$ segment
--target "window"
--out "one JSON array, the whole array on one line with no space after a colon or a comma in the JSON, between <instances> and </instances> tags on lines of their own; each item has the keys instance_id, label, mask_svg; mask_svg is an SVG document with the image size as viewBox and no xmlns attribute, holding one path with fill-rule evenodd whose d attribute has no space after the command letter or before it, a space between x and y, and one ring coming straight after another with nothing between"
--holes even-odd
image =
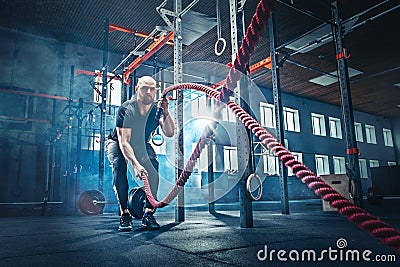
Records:
<instances>
[{"instance_id":1,"label":"window","mask_svg":"<svg viewBox=\"0 0 400 267\"><path fill-rule=\"evenodd\" d=\"M385 129L384 127L383 132L384 142L385 146L388 146L393 147L393 144L392 133L390 129Z\"/></svg>"},{"instance_id":2,"label":"window","mask_svg":"<svg viewBox=\"0 0 400 267\"><path fill-rule=\"evenodd\" d=\"M313 134L315 135L322 136L326 136L326 132L324 115L319 114L311 113L312 120Z\"/></svg>"},{"instance_id":3,"label":"window","mask_svg":"<svg viewBox=\"0 0 400 267\"><path fill-rule=\"evenodd\" d=\"M278 157L274 156L273 154L268 152L263 155L264 167L264 173L265 173L269 175L279 175L279 161Z\"/></svg>"},{"instance_id":4,"label":"window","mask_svg":"<svg viewBox=\"0 0 400 267\"><path fill-rule=\"evenodd\" d=\"M87 149L89 150L100 151L100 147L101 135L97 133L93 134L95 135L90 136L90 145L89 143Z\"/></svg>"},{"instance_id":5,"label":"window","mask_svg":"<svg viewBox=\"0 0 400 267\"><path fill-rule=\"evenodd\" d=\"M324 155L315 155L316 168L317 176L329 174L329 165L328 156Z\"/></svg>"},{"instance_id":6,"label":"window","mask_svg":"<svg viewBox=\"0 0 400 267\"><path fill-rule=\"evenodd\" d=\"M369 161L370 167L370 168L377 167L379 167L379 161L377 160L371 160Z\"/></svg>"},{"instance_id":7,"label":"window","mask_svg":"<svg viewBox=\"0 0 400 267\"><path fill-rule=\"evenodd\" d=\"M208 149L211 147L207 145L208 146L205 146L201 153L199 158L196 162L193 169L195 170L196 168L199 172L202 171L208 171ZM198 143L193 143L192 146L192 150L188 152L187 152L189 156L195 148L197 144ZM215 145L212 145L213 156L213 160L215 160L215 154L216 152ZM214 163L214 172L216 167ZM163 145L161 147L165 145L163 143Z\"/></svg>"},{"instance_id":8,"label":"window","mask_svg":"<svg viewBox=\"0 0 400 267\"><path fill-rule=\"evenodd\" d=\"M225 170L233 171L238 170L237 152L237 148L235 147L224 146L224 166Z\"/></svg>"},{"instance_id":9,"label":"window","mask_svg":"<svg viewBox=\"0 0 400 267\"><path fill-rule=\"evenodd\" d=\"M388 164L388 166L395 166L398 164L395 162L389 161Z\"/></svg>"},{"instance_id":10,"label":"window","mask_svg":"<svg viewBox=\"0 0 400 267\"><path fill-rule=\"evenodd\" d=\"M356 141L360 142L364 142L363 141L362 127L361 123L355 122L355 129Z\"/></svg>"},{"instance_id":11,"label":"window","mask_svg":"<svg viewBox=\"0 0 400 267\"><path fill-rule=\"evenodd\" d=\"M340 138L341 140L342 136L341 123L340 119L331 117L329 117L329 118L330 136L334 138Z\"/></svg>"},{"instance_id":12,"label":"window","mask_svg":"<svg viewBox=\"0 0 400 267\"><path fill-rule=\"evenodd\" d=\"M110 80L110 81L107 85L107 91L106 102L108 105L119 106L121 105L121 96L122 82L118 79L115 78ZM100 75L100 71L96 70L94 71L97 75L94 80L93 101L96 103L101 103L101 99L102 100L100 95L102 91L102 86L103 82L102 79L102 75ZM113 76L112 72L107 75Z\"/></svg>"},{"instance_id":13,"label":"window","mask_svg":"<svg viewBox=\"0 0 400 267\"><path fill-rule=\"evenodd\" d=\"M302 153L294 152L292 152L293 155L297 161L302 162L303 162L302 155ZM294 176L294 174L292 168L288 167L288 176Z\"/></svg>"},{"instance_id":14,"label":"window","mask_svg":"<svg viewBox=\"0 0 400 267\"><path fill-rule=\"evenodd\" d=\"M339 157L333 156L334 174L346 174L345 162L345 158L343 157Z\"/></svg>"},{"instance_id":15,"label":"window","mask_svg":"<svg viewBox=\"0 0 400 267\"><path fill-rule=\"evenodd\" d=\"M222 113L222 117L223 121L234 122L236 122L236 118L234 114L231 110L231 109L226 106L226 107L223 108Z\"/></svg>"},{"instance_id":16,"label":"window","mask_svg":"<svg viewBox=\"0 0 400 267\"><path fill-rule=\"evenodd\" d=\"M192 116L195 117L205 115L204 112L206 109L207 111L206 95L203 94L193 93L189 96L191 96L191 108Z\"/></svg>"},{"instance_id":17,"label":"window","mask_svg":"<svg viewBox=\"0 0 400 267\"><path fill-rule=\"evenodd\" d=\"M368 178L367 169L366 159L359 159L359 164L360 174L360 178Z\"/></svg>"},{"instance_id":18,"label":"window","mask_svg":"<svg viewBox=\"0 0 400 267\"><path fill-rule=\"evenodd\" d=\"M261 101L260 106L261 124L262 126L271 128L275 128L275 110L274 105L266 103L262 103Z\"/></svg>"},{"instance_id":19,"label":"window","mask_svg":"<svg viewBox=\"0 0 400 267\"><path fill-rule=\"evenodd\" d=\"M285 107L283 108L284 116L284 124L285 130L289 131L300 132L299 112L298 110L293 109Z\"/></svg>"},{"instance_id":20,"label":"window","mask_svg":"<svg viewBox=\"0 0 400 267\"><path fill-rule=\"evenodd\" d=\"M366 135L366 142L372 144L376 144L376 138L375 131L375 127L371 125L365 125Z\"/></svg>"}]
</instances>

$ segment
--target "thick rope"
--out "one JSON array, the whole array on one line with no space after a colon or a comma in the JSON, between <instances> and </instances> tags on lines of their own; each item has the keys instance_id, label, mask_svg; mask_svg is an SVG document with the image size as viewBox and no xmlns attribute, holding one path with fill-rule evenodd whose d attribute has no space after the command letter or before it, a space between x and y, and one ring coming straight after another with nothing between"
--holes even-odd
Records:
<instances>
[{"instance_id":1,"label":"thick rope","mask_svg":"<svg viewBox=\"0 0 400 267\"><path fill-rule=\"evenodd\" d=\"M297 177L324 200L329 202L332 207L337 208L339 213L346 216L348 220L355 223L361 228L368 231L371 235L379 239L385 244L395 248L400 254L400 231L392 227L378 218L370 214L345 198L315 174L304 164L296 160L293 154L289 151L272 135L263 127L249 114L233 101L229 101L227 105L237 117L241 120L243 124L255 134L263 144L275 154L286 166L291 168ZM161 202L156 201L152 195L148 181L147 176L141 176L144 182L146 194L151 204L157 208L163 207L167 205L179 194L193 170L195 164L208 139L213 133L214 127L206 127L203 132L189 160L172 190ZM165 95L173 90L186 89L192 89L204 92L214 98L218 99L219 93L214 89L198 84L185 83L169 87L164 91Z\"/></svg>"},{"instance_id":2,"label":"thick rope","mask_svg":"<svg viewBox=\"0 0 400 267\"><path fill-rule=\"evenodd\" d=\"M271 12L275 5L276 0L261 0L257 6L256 10L248 27L245 36L241 45L238 51L234 61L227 76L225 81L225 85L222 87L221 94L218 99L225 103L229 102L229 97L233 95L233 90L236 86L237 82L245 71L246 65L249 63L250 57L255 48L255 46L260 38L260 36L266 26L268 20Z\"/></svg>"},{"instance_id":3,"label":"thick rope","mask_svg":"<svg viewBox=\"0 0 400 267\"><path fill-rule=\"evenodd\" d=\"M164 207L170 203L180 192L183 188L193 171L196 162L205 146L207 142L213 135L216 127L216 122L214 122L209 125L205 127L197 143L195 148L190 157L187 163L181 173L174 186L166 197L162 201L157 201L152 194L151 191L147 175L144 174L140 177L143 181L147 198L151 204L155 208L160 208ZM203 92L212 97L216 99L219 95L219 92L214 89L207 87L203 85L191 83L185 83L183 84L173 85L165 89L162 96L166 96L170 92L175 90L184 89L192 89Z\"/></svg>"},{"instance_id":4,"label":"thick rope","mask_svg":"<svg viewBox=\"0 0 400 267\"><path fill-rule=\"evenodd\" d=\"M339 213L346 216L350 221L355 223L361 228L368 231L373 236L380 239L383 243L394 248L400 253L400 231L392 227L354 204L340 194L315 174L305 165L297 160L291 152L287 150L284 146L253 118L237 104L230 100L227 105L233 112L260 140L267 147L287 166L291 168L297 177L318 195L321 195L322 199L329 202L332 207L337 208Z\"/></svg>"},{"instance_id":5,"label":"thick rope","mask_svg":"<svg viewBox=\"0 0 400 267\"><path fill-rule=\"evenodd\" d=\"M373 236L380 239L383 243L394 248L400 253L400 231L392 227L378 218L370 214L342 196L335 190L318 177L305 165L297 160L288 150L251 116L233 101L228 101L233 92L229 89L235 87L235 83L240 79L240 71L243 72L245 66L249 61L250 55L254 50L255 45L258 41L261 33L265 27L271 11L276 1L261 0L253 17L243 42L227 77L225 85L220 93L213 89L199 84L182 84L171 86L164 91L164 96L173 90L186 89L192 89L204 92L210 96L226 103L233 112L243 123L248 128L259 138L261 142L269 148L286 166L291 168L297 177L318 195L321 195L322 199L329 202L331 206L337 208L339 213L346 216L350 221L355 223L361 228L366 230ZM194 165L205 145L207 139L212 135L213 129L207 127L203 132L189 160L171 192L160 202L156 201L152 195L148 181L147 176L141 176L144 182L146 194L151 204L155 207L161 207L165 206L173 200L183 187L193 170Z\"/></svg>"}]
</instances>

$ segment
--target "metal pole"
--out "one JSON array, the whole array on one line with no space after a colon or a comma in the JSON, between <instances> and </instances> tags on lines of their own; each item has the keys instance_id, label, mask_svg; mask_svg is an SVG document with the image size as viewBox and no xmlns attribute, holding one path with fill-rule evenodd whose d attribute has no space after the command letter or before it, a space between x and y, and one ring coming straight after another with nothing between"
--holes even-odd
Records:
<instances>
[{"instance_id":1,"label":"metal pole","mask_svg":"<svg viewBox=\"0 0 400 267\"><path fill-rule=\"evenodd\" d=\"M214 175L214 163L213 161L214 157L214 153L213 149L214 147L213 142L210 141L207 148L208 170L207 168L208 180L208 190L209 200L208 207L209 213L215 213L215 196ZM211 102L214 101L210 98L212 97L207 96L208 102L208 106L211 107Z\"/></svg>"},{"instance_id":2,"label":"metal pole","mask_svg":"<svg viewBox=\"0 0 400 267\"><path fill-rule=\"evenodd\" d=\"M176 168L175 171L175 177L177 181L184 167L184 153L183 132L181 135L179 131L183 131L183 91L179 90L177 93L177 99L175 103L175 124L176 128L175 137L175 150L176 154L175 163ZM183 79L182 52L182 27L181 20L177 15L174 19L174 84L182 83ZM177 202L175 208L175 222L181 222L185 220L184 215L184 189L177 195ZM179 14L182 10L182 0L174 0L174 10L175 14Z\"/></svg>"},{"instance_id":3,"label":"metal pole","mask_svg":"<svg viewBox=\"0 0 400 267\"><path fill-rule=\"evenodd\" d=\"M105 17L104 22L104 27L103 31L104 34L103 53L102 81L101 103L100 110L101 115L100 120L100 138L99 171L98 190L102 192L103 190L104 172L105 150L105 146L106 112L106 104L107 86L108 78L107 80L108 68L108 51L109 19Z\"/></svg>"},{"instance_id":4,"label":"metal pole","mask_svg":"<svg viewBox=\"0 0 400 267\"><path fill-rule=\"evenodd\" d=\"M81 156L82 136L82 125L83 117L82 119L83 111L83 99L79 97L79 101L78 108L76 113L77 119L77 127L78 125L77 133L76 162L76 167L77 165L75 177L76 177L75 192L75 196L77 201L79 199L80 191L80 181L81 161Z\"/></svg>"},{"instance_id":5,"label":"metal pole","mask_svg":"<svg viewBox=\"0 0 400 267\"><path fill-rule=\"evenodd\" d=\"M250 160L251 154L248 153L251 151L249 141L251 137L248 131L244 129L242 123L237 118L236 123L237 147L238 173L243 175L240 178L239 192L240 216L240 228L253 228L252 202L247 191L246 184L246 180L252 171L252 160ZM232 59L238 53L239 40L243 39L243 33L244 17L242 12L237 13L237 4L236 0L230 0L230 15L231 33L232 55ZM238 84L234 91L235 93L235 101L246 110L249 111L249 94L247 90L247 86L242 79Z\"/></svg>"},{"instance_id":6,"label":"metal pole","mask_svg":"<svg viewBox=\"0 0 400 267\"><path fill-rule=\"evenodd\" d=\"M355 189L354 196L354 202L363 209L363 197L359 166L358 151L354 125L354 118L352 106L352 101L346 54L345 49L343 33L338 9L337 0L331 4L331 12L333 24L332 28L333 38L335 49L337 68L341 93L342 108L347 148L347 174L351 182L354 182Z\"/></svg>"},{"instance_id":7,"label":"metal pole","mask_svg":"<svg viewBox=\"0 0 400 267\"><path fill-rule=\"evenodd\" d=\"M280 81L280 76L278 62L278 54L276 50L276 40L275 19L274 12L272 12L269 21L269 27L270 49L271 53L272 73L272 78L273 94L275 109L276 128L277 134L277 140L282 144L284 144L284 133L283 110L282 102L281 98ZM282 161L279 161L279 170L280 192L280 196L282 208L282 214L289 214L288 192L287 175L287 169L284 165Z\"/></svg>"}]
</instances>

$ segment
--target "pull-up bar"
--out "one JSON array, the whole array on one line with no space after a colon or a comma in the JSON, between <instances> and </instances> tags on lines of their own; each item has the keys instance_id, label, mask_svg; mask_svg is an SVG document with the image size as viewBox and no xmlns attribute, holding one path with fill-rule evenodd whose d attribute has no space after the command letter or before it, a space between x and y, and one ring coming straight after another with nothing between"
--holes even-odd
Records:
<instances>
[{"instance_id":1,"label":"pull-up bar","mask_svg":"<svg viewBox=\"0 0 400 267\"><path fill-rule=\"evenodd\" d=\"M128 69L124 72L123 79L124 83L127 84L129 76L136 68L140 66L140 64L144 62L148 59L155 53L165 44L169 41L173 39L173 32L170 32L170 33L157 39L154 43L149 46L148 50L149 50L145 55L137 57L128 67Z\"/></svg>"}]
</instances>

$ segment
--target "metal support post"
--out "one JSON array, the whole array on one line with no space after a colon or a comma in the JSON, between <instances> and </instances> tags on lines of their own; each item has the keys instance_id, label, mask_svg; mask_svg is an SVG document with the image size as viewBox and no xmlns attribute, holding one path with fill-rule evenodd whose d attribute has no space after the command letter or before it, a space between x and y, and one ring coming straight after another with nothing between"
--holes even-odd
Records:
<instances>
[{"instance_id":1,"label":"metal support post","mask_svg":"<svg viewBox=\"0 0 400 267\"><path fill-rule=\"evenodd\" d=\"M335 47L335 51L337 64L337 68L339 79L339 84L341 92L342 110L342 114L344 122L347 150L347 159L346 168L347 174L350 180L350 187L353 182L354 184L354 201L359 207L363 208L363 197L361 180L360 175L357 143L355 134L354 121L350 84L349 79L347 62L348 56L345 48L342 27L339 14L337 0L331 4L331 13L333 25L332 27L333 39Z\"/></svg>"},{"instance_id":2,"label":"metal support post","mask_svg":"<svg viewBox=\"0 0 400 267\"><path fill-rule=\"evenodd\" d=\"M208 145L208 169L207 174L208 172L208 190L209 200L208 209L210 213L215 213L215 199L214 172L214 166L213 161L214 155L213 150L214 146L212 142L211 141Z\"/></svg>"},{"instance_id":3,"label":"metal support post","mask_svg":"<svg viewBox=\"0 0 400 267\"><path fill-rule=\"evenodd\" d=\"M179 90L177 93L177 99L175 103L175 125L176 129L175 136L175 152L176 150L175 167L176 165L175 174L176 180L178 179L181 173L184 168L184 152L183 133L179 133L183 130L183 91ZM181 20L177 15L174 19L174 84L182 83L183 79L182 52L182 27ZM180 222L184 221L184 189L177 195L177 202L175 208L175 221ZM175 14L179 14L182 10L182 0L174 0L174 10Z\"/></svg>"},{"instance_id":4,"label":"metal support post","mask_svg":"<svg viewBox=\"0 0 400 267\"><path fill-rule=\"evenodd\" d=\"M238 173L243 175L240 178L239 194L240 210L240 228L253 228L252 202L246 188L246 180L252 171L252 163L250 151L250 139L251 137L249 131L245 130L241 122L237 118L236 123L237 147ZM237 12L237 0L230 0L230 15L231 33L232 55L232 60L238 51L239 41L243 39L243 32L241 28L243 27L244 23L243 19L244 17L242 12ZM241 79L234 91L235 93L235 101L246 110L249 111L249 94L245 82Z\"/></svg>"},{"instance_id":5,"label":"metal support post","mask_svg":"<svg viewBox=\"0 0 400 267\"><path fill-rule=\"evenodd\" d=\"M107 80L108 68L108 50L109 20L107 17L104 21L104 31L103 56L102 79L102 86L101 99L100 114L101 112L100 121L100 140L99 171L98 190L103 191L104 172L105 158L105 140L106 118L106 106L107 86L108 78Z\"/></svg>"},{"instance_id":6,"label":"metal support post","mask_svg":"<svg viewBox=\"0 0 400 267\"><path fill-rule=\"evenodd\" d=\"M208 167L207 171L208 177L208 192L209 200L208 207L209 213L214 213L216 212L215 207L215 195L214 174L214 161L213 163L214 157L214 146L213 142L210 141L210 142L207 147L207 151ZM207 96L208 104L208 105L211 109L211 104L213 100L212 101L211 97Z\"/></svg>"},{"instance_id":7,"label":"metal support post","mask_svg":"<svg viewBox=\"0 0 400 267\"><path fill-rule=\"evenodd\" d=\"M77 128L78 126L77 133L76 162L76 170L75 168L76 173L75 175L76 179L75 190L75 196L77 201L79 199L80 191L80 182L81 162L81 157L82 137L82 132L83 112L83 99L79 97L78 108L76 112L77 121Z\"/></svg>"},{"instance_id":8,"label":"metal support post","mask_svg":"<svg viewBox=\"0 0 400 267\"><path fill-rule=\"evenodd\" d=\"M270 45L272 68L271 70L272 74L272 78L273 94L275 109L276 128L277 134L276 139L282 144L284 144L284 132L283 109L281 97L279 65L278 54L276 50L276 40L275 23L274 12L271 12L269 20L269 31ZM287 169L284 165L282 161L279 161L279 170L280 192L280 196L282 208L282 214L289 214L288 192L287 175Z\"/></svg>"}]
</instances>

